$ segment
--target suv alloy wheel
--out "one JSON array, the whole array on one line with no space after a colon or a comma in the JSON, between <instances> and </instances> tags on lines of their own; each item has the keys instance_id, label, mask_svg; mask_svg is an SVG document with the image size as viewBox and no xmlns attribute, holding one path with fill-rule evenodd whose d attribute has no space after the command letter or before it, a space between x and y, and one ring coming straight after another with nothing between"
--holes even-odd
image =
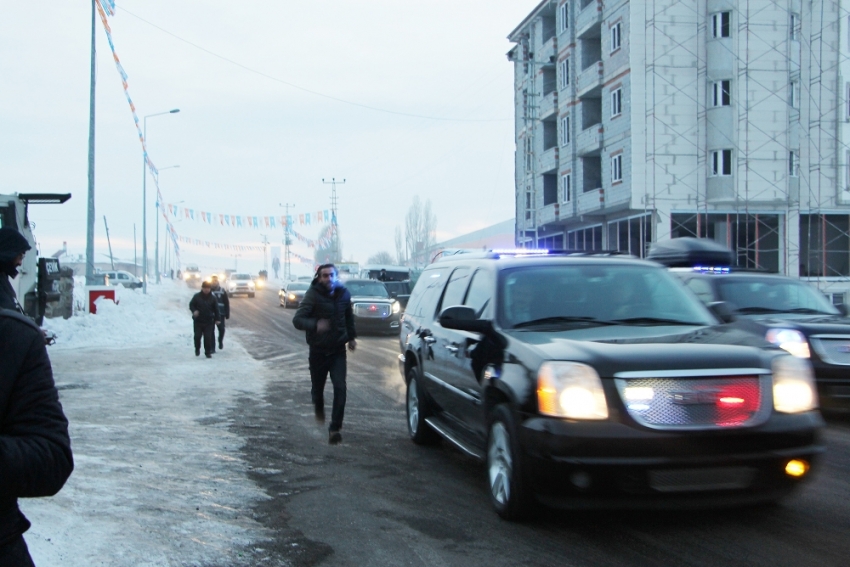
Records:
<instances>
[{"instance_id":1,"label":"suv alloy wheel","mask_svg":"<svg viewBox=\"0 0 850 567\"><path fill-rule=\"evenodd\" d=\"M430 407L419 383L418 373L415 367L411 367L408 372L406 403L408 423L408 430L410 438L416 443L422 445L433 444L438 441L438 437L436 433L424 420L430 415Z\"/></svg>"},{"instance_id":2,"label":"suv alloy wheel","mask_svg":"<svg viewBox=\"0 0 850 567\"><path fill-rule=\"evenodd\" d=\"M506 405L503 404L495 407L491 417L487 445L486 466L488 485L492 504L501 518L508 520L522 520L532 508L532 499L523 481L521 457L516 436L516 429L514 419Z\"/></svg>"}]
</instances>

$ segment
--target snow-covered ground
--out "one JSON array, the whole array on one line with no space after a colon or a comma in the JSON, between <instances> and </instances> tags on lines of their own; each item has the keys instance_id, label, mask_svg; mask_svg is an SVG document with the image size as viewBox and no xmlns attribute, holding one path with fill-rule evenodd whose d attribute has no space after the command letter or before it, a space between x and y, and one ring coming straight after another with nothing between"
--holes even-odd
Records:
<instances>
[{"instance_id":1,"label":"snow-covered ground","mask_svg":"<svg viewBox=\"0 0 850 567\"><path fill-rule=\"evenodd\" d=\"M228 430L236 400L242 396L259 397L268 377L262 366L245 353L232 333L226 337L225 348L210 359L194 356L188 302L193 291L180 282L168 282L148 288L149 294L119 288L119 303L100 302L97 315L79 315L67 320L47 320L45 326L59 335L57 344L48 348L61 401L69 419L76 470L57 497L21 500L21 508L34 525L25 536L36 564L41 567L215 565L248 565L263 552L257 548L269 535L252 519L251 504L266 497L246 476L247 465L240 459L241 440Z\"/></svg>"}]
</instances>

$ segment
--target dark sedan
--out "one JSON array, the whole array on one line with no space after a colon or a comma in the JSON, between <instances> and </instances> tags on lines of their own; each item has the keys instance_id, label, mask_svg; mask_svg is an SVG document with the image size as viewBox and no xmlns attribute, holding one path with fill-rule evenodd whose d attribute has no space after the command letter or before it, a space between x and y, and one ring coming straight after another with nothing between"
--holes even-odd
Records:
<instances>
[{"instance_id":1,"label":"dark sedan","mask_svg":"<svg viewBox=\"0 0 850 567\"><path fill-rule=\"evenodd\" d=\"M398 301L392 297L382 282L373 280L357 279L350 279L345 282L345 286L350 292L352 299L352 305L357 333L372 332L397 333L399 328L400 313L401 309Z\"/></svg>"},{"instance_id":2,"label":"dark sedan","mask_svg":"<svg viewBox=\"0 0 850 567\"><path fill-rule=\"evenodd\" d=\"M307 282L289 282L282 287L279 292L279 305L285 308L294 307L298 307L303 299L304 295L311 285Z\"/></svg>"}]
</instances>

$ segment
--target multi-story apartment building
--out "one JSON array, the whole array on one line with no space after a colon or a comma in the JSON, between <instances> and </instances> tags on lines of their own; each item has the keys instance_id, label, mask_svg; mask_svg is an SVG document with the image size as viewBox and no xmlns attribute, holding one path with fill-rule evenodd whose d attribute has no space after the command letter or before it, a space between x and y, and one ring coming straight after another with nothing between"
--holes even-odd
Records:
<instances>
[{"instance_id":1,"label":"multi-story apartment building","mask_svg":"<svg viewBox=\"0 0 850 567\"><path fill-rule=\"evenodd\" d=\"M515 45L508 55L515 67L516 195L516 241L521 246L620 250L643 256L652 242L678 236L709 237L734 249L738 265L808 278L840 302L850 287L850 86L850 23L849 0L693 0L543 0L508 37Z\"/></svg>"}]
</instances>

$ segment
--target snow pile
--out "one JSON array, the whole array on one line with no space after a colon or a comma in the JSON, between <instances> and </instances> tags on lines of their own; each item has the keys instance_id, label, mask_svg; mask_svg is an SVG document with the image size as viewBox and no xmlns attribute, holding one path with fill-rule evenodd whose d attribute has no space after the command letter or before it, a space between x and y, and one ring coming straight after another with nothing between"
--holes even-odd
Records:
<instances>
[{"instance_id":1,"label":"snow pile","mask_svg":"<svg viewBox=\"0 0 850 567\"><path fill-rule=\"evenodd\" d=\"M192 336L192 321L188 306L191 296L197 291L188 287L183 282L165 281L161 284L148 284L148 294L143 294L141 289L131 289L116 287L117 304L103 297L96 301L97 314L78 313L69 319L44 319L44 328L57 334L57 342L51 349L61 350L66 348L91 347L97 348L108 347L115 348L154 344L161 345L178 344L185 345ZM75 284L75 303L84 303L83 285Z\"/></svg>"}]
</instances>

